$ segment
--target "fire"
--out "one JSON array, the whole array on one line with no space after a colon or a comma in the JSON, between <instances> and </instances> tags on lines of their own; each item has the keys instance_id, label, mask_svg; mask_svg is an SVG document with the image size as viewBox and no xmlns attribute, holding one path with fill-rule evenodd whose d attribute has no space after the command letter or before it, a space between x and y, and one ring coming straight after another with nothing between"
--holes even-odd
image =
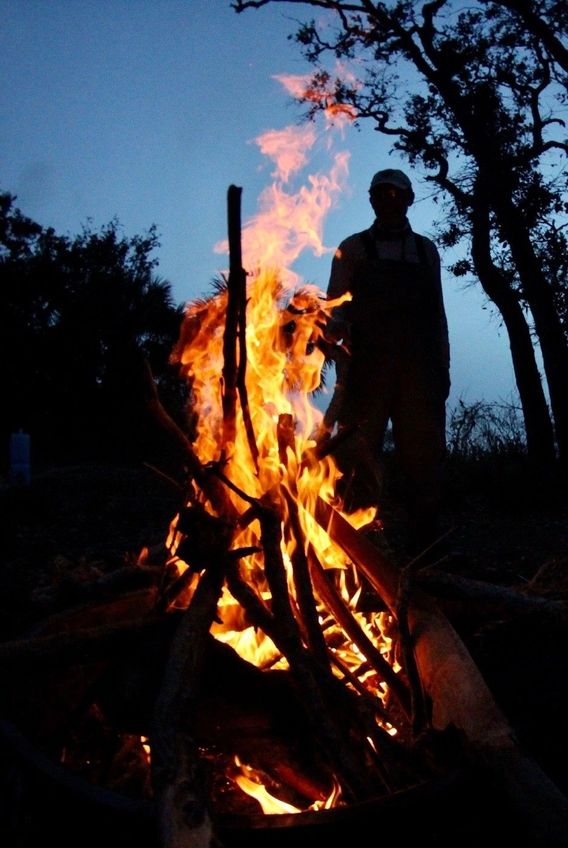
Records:
<instances>
[{"instance_id":1,"label":"fire","mask_svg":"<svg viewBox=\"0 0 568 848\"><path fill-rule=\"evenodd\" d=\"M241 762L239 757L235 757L235 763L237 770L234 776L235 783L247 794L256 799L260 805L264 814L293 814L305 811L277 797L269 792L264 783L265 778L259 771ZM335 805L339 799L341 793L338 785L335 783L327 798L313 803L307 809L316 811L323 809L329 809Z\"/></svg>"},{"instance_id":2,"label":"fire","mask_svg":"<svg viewBox=\"0 0 568 848\"><path fill-rule=\"evenodd\" d=\"M262 152L275 161L274 182L259 198L259 211L242 230L243 264L247 271L246 302L246 394L257 456L253 456L242 403L237 403L234 442L224 442L223 399L224 334L228 300L227 285L221 285L209 299L189 304L179 341L172 355L191 389L191 410L197 424L193 448L202 465L220 463L224 478L232 483L227 493L237 515L243 515L251 501L260 502L268 496L281 511L281 551L293 608L296 604L292 561L299 552L307 558L311 551L325 570L333 574L339 592L366 636L386 655L391 655L387 613L363 613L356 610L361 587L356 575L345 556L313 518L317 497L332 503L339 472L332 456L314 458L322 414L313 403L310 395L320 387L325 358L320 342L332 306L316 286L301 284L290 266L307 247L318 256L330 251L323 244L323 220L346 182L348 154L337 154L327 174L314 175L294 194L288 186L292 176L307 162L307 152L317 141L312 127L266 133L257 141ZM225 585L211 633L261 669L286 666L286 660L272 640L250 622ZM384 701L388 692L359 648L352 642L314 591L321 625L338 674L351 674L368 693ZM259 521L243 522L232 538L232 550L246 549L249 553L239 561L242 576L269 608L272 594L266 576ZM242 767L235 779L243 790L257 799L266 813L299 811L271 797L251 768ZM183 536L173 520L168 542L179 575L192 566L177 554ZM374 509L345 517L356 527L376 518ZM194 573L178 603L187 605L200 575ZM339 804L340 795L336 786L323 806ZM283 440L281 427L283 420L289 427ZM297 520L302 533L289 530ZM213 513L213 507L202 497L205 508ZM385 723L387 733L397 730Z\"/></svg>"}]
</instances>

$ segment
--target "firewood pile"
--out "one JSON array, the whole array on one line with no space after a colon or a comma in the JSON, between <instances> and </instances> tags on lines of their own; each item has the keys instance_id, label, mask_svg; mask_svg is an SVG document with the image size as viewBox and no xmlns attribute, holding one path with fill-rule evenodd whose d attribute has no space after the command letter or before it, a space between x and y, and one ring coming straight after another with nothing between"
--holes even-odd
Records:
<instances>
[{"instance_id":1,"label":"firewood pile","mask_svg":"<svg viewBox=\"0 0 568 848\"><path fill-rule=\"evenodd\" d=\"M301 439L293 411L268 406L272 443L258 433L258 404L247 391L247 317L250 297L240 257L238 190L229 191L230 272L226 289L215 298L215 321L222 323L221 413L200 414L201 435L192 440L166 413L149 374L148 405L183 455L187 476L165 546L106 576L86 581L77 604L62 608L57 590L43 596L43 612L32 631L0 644L4 686L1 702L3 827L9 845L33 845L51 828L60 845L131 844L156 848L308 844L319 838L369 838L420 839L423 844L484 845L488 835L534 845L567 845L568 801L552 780L520 744L472 657L443 610L445 601L466 599L486 609L531 610L545 606L548 614L565 622L565 602L454 579L414 562L400 569L347 517L317 474L333 460L334 440ZM288 352L297 341L310 355L317 349L319 305L304 292L278 316L275 346ZM202 305L188 316L176 355L198 398L200 373L188 351L211 315ZM214 441L215 454L203 459L203 438ZM250 491L236 471L250 465ZM288 383L300 380L288 356ZM246 639L258 650L253 663ZM306 494L306 479L319 482Z\"/></svg>"}]
</instances>

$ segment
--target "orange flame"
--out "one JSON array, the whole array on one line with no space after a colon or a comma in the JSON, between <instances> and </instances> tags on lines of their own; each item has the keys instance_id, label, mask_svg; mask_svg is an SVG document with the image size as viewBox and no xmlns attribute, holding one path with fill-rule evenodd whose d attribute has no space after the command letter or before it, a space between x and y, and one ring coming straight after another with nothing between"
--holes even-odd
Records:
<instances>
[{"instance_id":1,"label":"orange flame","mask_svg":"<svg viewBox=\"0 0 568 848\"><path fill-rule=\"evenodd\" d=\"M327 87L323 83L323 78L315 87L311 75L288 75L284 74L275 77L291 95L300 100L305 100L321 104L324 108L324 112L329 126L333 126L343 128L353 123L357 117L357 109L350 104L339 102L336 97L334 78L330 76L327 81ZM354 87L360 87L354 75L342 63L337 63L336 70L336 79L340 79Z\"/></svg>"},{"instance_id":2,"label":"orange flame","mask_svg":"<svg viewBox=\"0 0 568 848\"><path fill-rule=\"evenodd\" d=\"M341 551L312 517L317 497L332 501L339 472L331 456L317 462L309 460L322 415L309 396L320 386L324 356L318 344L333 305L316 286L301 284L289 267L306 248L319 256L331 251L323 243L323 220L347 182L348 153L336 153L328 173L311 175L295 194L288 186L291 179L307 162L307 153L318 141L313 128L287 128L281 132L271 131L256 140L262 152L275 161L274 183L263 191L259 199L259 211L243 228L243 264L248 270L246 320L246 384L251 420L258 452L257 467L252 460L241 407L236 408L236 437L229 456L225 456L224 474L251 499L286 489L296 504L305 539L310 542L323 566L345 575L341 591L366 633L387 654L390 650L384 614L355 612L356 600L360 587L354 570ZM224 450L221 378L227 292L221 289L205 301L188 304L180 339L172 357L191 386L192 410L197 420L194 450L203 463L219 461ZM226 588L219 604L218 620L211 629L215 637L232 645L240 655L264 669L285 661L274 644L259 630L251 627ZM344 666L357 675L366 660L331 620L325 634ZM270 591L264 574L263 553L254 553L241 560L242 574L261 598L270 599ZM284 811L280 803L270 798L249 772L239 776L239 785L259 799L264 811ZM233 541L234 547L260 547L257 521L240 530ZM283 458L277 435L278 419L287 414L294 421L294 432ZM385 699L385 686L370 673L361 672L361 681L375 696ZM175 555L180 537L173 521L168 543L180 573L188 566ZM296 539L283 532L282 554L289 573ZM375 518L375 509L345 517L357 527ZM228 493L239 513L248 506L235 491ZM338 803L335 791L326 804ZM217 250L227 250L226 242L217 246ZM289 575L290 591L293 595L293 581ZM319 615L329 617L322 606ZM194 580L187 589L190 597Z\"/></svg>"},{"instance_id":3,"label":"orange flame","mask_svg":"<svg viewBox=\"0 0 568 848\"><path fill-rule=\"evenodd\" d=\"M264 783L264 778L260 771L242 763L239 758L235 756L235 763L238 770L234 776L235 783L247 794L257 800L264 814L281 814L285 813L292 814L313 810L329 809L337 803L340 797L340 789L338 785L334 785L328 797L322 801L316 801L303 810L302 809L280 799L268 791Z\"/></svg>"},{"instance_id":4,"label":"orange flame","mask_svg":"<svg viewBox=\"0 0 568 848\"><path fill-rule=\"evenodd\" d=\"M313 127L288 127L280 131L271 130L255 139L262 152L276 162L276 168L273 172L274 182L263 190L258 200L259 211L244 227L242 237L243 265L253 274L260 274L259 268L277 275L282 286L289 290L300 282L298 275L292 272L290 267L305 250L310 249L317 257L330 252L332 248L325 247L323 241L323 223L328 213L346 186L348 171L349 154L346 150L337 154L328 172L309 175L307 182L296 192L285 189L291 178L306 164L308 150L315 144L317 137ZM227 252L228 242L224 239L215 246L216 252Z\"/></svg>"}]
</instances>

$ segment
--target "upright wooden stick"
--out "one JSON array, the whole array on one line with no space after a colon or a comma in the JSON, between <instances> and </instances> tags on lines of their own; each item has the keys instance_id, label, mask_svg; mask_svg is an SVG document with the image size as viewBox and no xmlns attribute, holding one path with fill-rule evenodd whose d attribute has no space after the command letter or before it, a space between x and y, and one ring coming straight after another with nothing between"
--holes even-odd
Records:
<instances>
[{"instance_id":1,"label":"upright wooden stick","mask_svg":"<svg viewBox=\"0 0 568 848\"><path fill-rule=\"evenodd\" d=\"M230 452L236 437L236 407L237 397L240 399L243 421L254 465L258 472L258 449L252 425L246 388L246 369L247 361L246 338L246 273L242 266L241 227L241 188L231 185L228 191L228 234L230 257L230 267L228 285L228 297L224 343L223 394L223 452Z\"/></svg>"},{"instance_id":2,"label":"upright wooden stick","mask_svg":"<svg viewBox=\"0 0 568 848\"><path fill-rule=\"evenodd\" d=\"M239 322L239 311L241 280L244 276L242 265L240 234L241 227L240 218L240 208L241 188L231 185L228 191L228 234L230 257L230 267L228 285L228 295L223 350L224 363L222 372L223 380L222 406L223 410L223 449L230 452L236 436L237 367L237 338Z\"/></svg>"}]
</instances>

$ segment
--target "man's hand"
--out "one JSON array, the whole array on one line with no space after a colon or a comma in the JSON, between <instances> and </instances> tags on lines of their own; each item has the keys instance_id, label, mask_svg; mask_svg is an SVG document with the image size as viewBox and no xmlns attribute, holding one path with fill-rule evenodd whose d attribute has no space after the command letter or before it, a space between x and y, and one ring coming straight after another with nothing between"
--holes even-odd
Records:
<instances>
[{"instance_id":1,"label":"man's hand","mask_svg":"<svg viewBox=\"0 0 568 848\"><path fill-rule=\"evenodd\" d=\"M316 325L319 331L319 337L316 344L328 359L335 359L339 350L349 352L349 331L350 327L349 322L326 315L325 319L316 321Z\"/></svg>"}]
</instances>

